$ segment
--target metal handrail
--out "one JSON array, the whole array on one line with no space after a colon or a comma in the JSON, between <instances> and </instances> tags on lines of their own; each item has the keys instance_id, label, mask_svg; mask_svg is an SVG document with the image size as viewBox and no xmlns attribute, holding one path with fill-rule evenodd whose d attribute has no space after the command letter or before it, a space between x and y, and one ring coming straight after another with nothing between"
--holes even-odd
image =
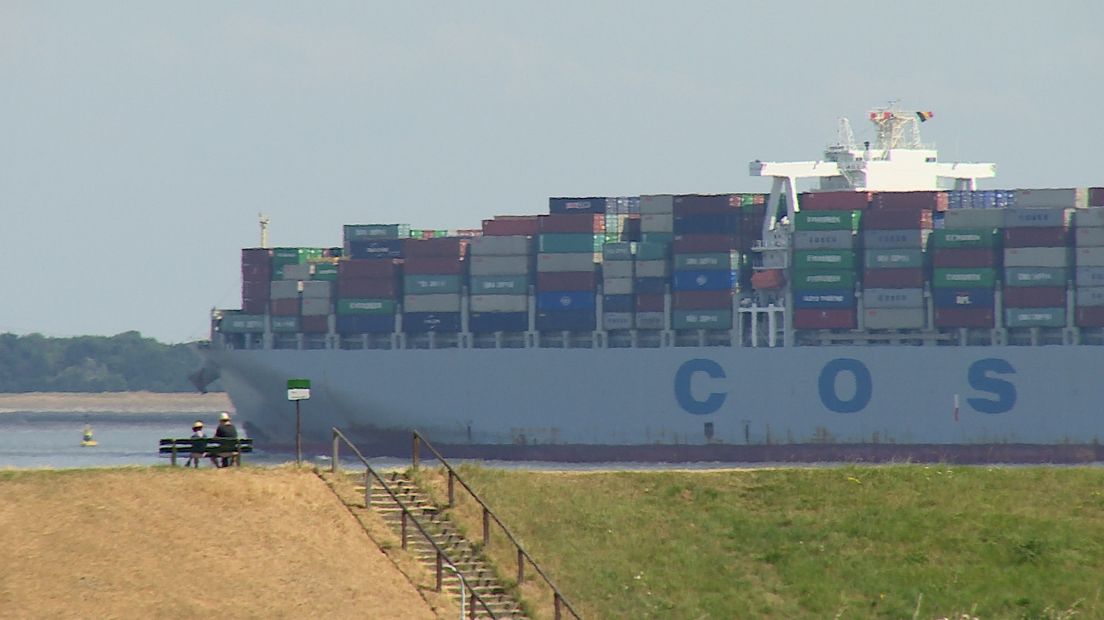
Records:
<instances>
[{"instance_id":1,"label":"metal handrail","mask_svg":"<svg viewBox=\"0 0 1104 620\"><path fill-rule=\"evenodd\" d=\"M477 614L476 607L477 602L492 619L497 620L495 613L455 567L456 563L432 538L415 516L397 496L379 473L375 471L353 443L337 428L332 428L333 437L331 473L337 474L339 470L339 442L344 442L360 460L366 469L365 502L366 508L370 509L371 501L371 485L367 475L373 476L402 511L401 528L401 542L403 550L407 549L407 519L411 520L417 529L436 551L436 591L441 593L443 586L443 566L445 561L451 565L463 584L467 586L470 600L469 617L474 620Z\"/></svg>"},{"instance_id":2,"label":"metal handrail","mask_svg":"<svg viewBox=\"0 0 1104 620\"><path fill-rule=\"evenodd\" d=\"M511 531L486 503L460 476L439 451L423 437L419 431L413 430L412 470L418 470L420 445L424 444L438 461L445 467L448 473L448 504L450 508L454 506L454 480L459 482L472 498L483 508L483 546L488 549L490 536L489 519L493 519L499 526L516 549L517 555L517 582L520 587L524 579L524 565L527 560L553 593L554 613L554 620L561 620L561 606L565 607L577 620L583 620L555 585L550 578L523 547Z\"/></svg>"}]
</instances>

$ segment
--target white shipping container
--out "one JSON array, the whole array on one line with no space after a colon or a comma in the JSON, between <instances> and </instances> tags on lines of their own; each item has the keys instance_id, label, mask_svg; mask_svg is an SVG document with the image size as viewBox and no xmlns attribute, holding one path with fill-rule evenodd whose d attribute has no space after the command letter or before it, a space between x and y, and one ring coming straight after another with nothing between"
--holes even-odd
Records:
<instances>
[{"instance_id":1,"label":"white shipping container","mask_svg":"<svg viewBox=\"0 0 1104 620\"><path fill-rule=\"evenodd\" d=\"M468 261L471 275L476 276L519 275L528 275L530 271L530 260L528 256L471 256Z\"/></svg>"},{"instance_id":2,"label":"white shipping container","mask_svg":"<svg viewBox=\"0 0 1104 620\"><path fill-rule=\"evenodd\" d=\"M1069 208L1084 208L1088 206L1088 192L1087 188L1080 187L1076 188L1019 189L1015 190L1015 203L1017 207L1046 208L1050 207Z\"/></svg>"},{"instance_id":3,"label":"white shipping container","mask_svg":"<svg viewBox=\"0 0 1104 620\"><path fill-rule=\"evenodd\" d=\"M470 239L470 256L526 256L531 252L532 239L527 236L483 236Z\"/></svg>"},{"instance_id":4,"label":"white shipping container","mask_svg":"<svg viewBox=\"0 0 1104 620\"><path fill-rule=\"evenodd\" d=\"M795 231L792 237L794 249L800 250L825 249L844 250L851 250L854 246L854 236L850 230L831 230L829 231Z\"/></svg>"},{"instance_id":5,"label":"white shipping container","mask_svg":"<svg viewBox=\"0 0 1104 620\"><path fill-rule=\"evenodd\" d=\"M1094 227L1078 226L1075 230L1075 245L1078 247L1097 247L1104 246L1104 227Z\"/></svg>"},{"instance_id":6,"label":"white shipping container","mask_svg":"<svg viewBox=\"0 0 1104 620\"><path fill-rule=\"evenodd\" d=\"M635 314L635 325L637 329L666 329L665 313L661 312L639 312Z\"/></svg>"},{"instance_id":7,"label":"white shipping container","mask_svg":"<svg viewBox=\"0 0 1104 620\"><path fill-rule=\"evenodd\" d=\"M1075 252L1075 264L1079 267L1104 267L1104 247L1084 247L1082 248L1077 248Z\"/></svg>"},{"instance_id":8,"label":"white shipping container","mask_svg":"<svg viewBox=\"0 0 1104 620\"><path fill-rule=\"evenodd\" d=\"M634 290L633 284L634 280L631 278L608 278L603 280L603 293L606 295L628 295L633 294Z\"/></svg>"},{"instance_id":9,"label":"white shipping container","mask_svg":"<svg viewBox=\"0 0 1104 620\"><path fill-rule=\"evenodd\" d=\"M279 299L289 299L298 298L300 291L300 281L284 280L271 281L270 290L270 299L276 300Z\"/></svg>"},{"instance_id":10,"label":"white shipping container","mask_svg":"<svg viewBox=\"0 0 1104 620\"><path fill-rule=\"evenodd\" d=\"M633 313L603 313L603 325L605 330L625 330L633 328Z\"/></svg>"},{"instance_id":11,"label":"white shipping container","mask_svg":"<svg viewBox=\"0 0 1104 620\"><path fill-rule=\"evenodd\" d=\"M1085 287L1104 286L1104 267L1078 266L1076 269L1075 282L1078 287Z\"/></svg>"},{"instance_id":12,"label":"white shipping container","mask_svg":"<svg viewBox=\"0 0 1104 620\"><path fill-rule=\"evenodd\" d=\"M634 272L633 265L633 261L604 261L602 270L604 278L608 279L615 278L632 278Z\"/></svg>"},{"instance_id":13,"label":"white shipping container","mask_svg":"<svg viewBox=\"0 0 1104 620\"><path fill-rule=\"evenodd\" d=\"M327 298L310 298L304 297L301 304L301 315L306 316L318 316L331 314L332 309L331 301Z\"/></svg>"},{"instance_id":14,"label":"white shipping container","mask_svg":"<svg viewBox=\"0 0 1104 620\"><path fill-rule=\"evenodd\" d=\"M317 281L306 281L302 282L302 292L304 298L317 298L328 299L332 297L333 281L319 280Z\"/></svg>"},{"instance_id":15,"label":"white shipping container","mask_svg":"<svg viewBox=\"0 0 1104 620\"><path fill-rule=\"evenodd\" d=\"M636 277L667 277L670 271L668 261L664 260L649 260L647 261L636 261L636 266L635 271Z\"/></svg>"},{"instance_id":16,"label":"white shipping container","mask_svg":"<svg viewBox=\"0 0 1104 620\"><path fill-rule=\"evenodd\" d=\"M451 293L449 294L407 295L403 296L403 312L459 312L461 303L461 294Z\"/></svg>"},{"instance_id":17,"label":"white shipping container","mask_svg":"<svg viewBox=\"0 0 1104 620\"><path fill-rule=\"evenodd\" d=\"M877 288L864 289L863 296L864 307L870 309L909 308L922 308L925 304L922 288L903 288L899 289Z\"/></svg>"},{"instance_id":18,"label":"white shipping container","mask_svg":"<svg viewBox=\"0 0 1104 620\"><path fill-rule=\"evenodd\" d=\"M924 249L931 231L926 229L906 229L904 230L867 230L862 233L863 239L863 247L869 249Z\"/></svg>"},{"instance_id":19,"label":"white shipping container","mask_svg":"<svg viewBox=\"0 0 1104 620\"><path fill-rule=\"evenodd\" d=\"M647 196L640 196L640 213L644 215L651 214L673 214L673 195L649 195Z\"/></svg>"},{"instance_id":20,"label":"white shipping container","mask_svg":"<svg viewBox=\"0 0 1104 620\"><path fill-rule=\"evenodd\" d=\"M470 308L471 312L524 312L528 311L529 305L528 295L472 295L470 298Z\"/></svg>"},{"instance_id":21,"label":"white shipping container","mask_svg":"<svg viewBox=\"0 0 1104 620\"><path fill-rule=\"evenodd\" d=\"M311 265L306 263L294 264L284 265L282 269L282 280L309 280L311 276Z\"/></svg>"},{"instance_id":22,"label":"white shipping container","mask_svg":"<svg viewBox=\"0 0 1104 620\"><path fill-rule=\"evenodd\" d=\"M578 272L593 271L595 267L595 257L593 253L543 253L537 255L537 272Z\"/></svg>"},{"instance_id":23,"label":"white shipping container","mask_svg":"<svg viewBox=\"0 0 1104 620\"><path fill-rule=\"evenodd\" d=\"M655 213L641 215L640 222L641 232L665 232L669 233L673 232L673 213Z\"/></svg>"},{"instance_id":24,"label":"white shipping container","mask_svg":"<svg viewBox=\"0 0 1104 620\"><path fill-rule=\"evenodd\" d=\"M1069 267L1069 250L1065 247L1031 247L1027 248L1005 248L1004 253L1004 267L1039 267L1060 268ZM1084 248L1084 250L1095 250L1099 248ZM1104 261L1099 264L1104 265Z\"/></svg>"},{"instance_id":25,"label":"white shipping container","mask_svg":"<svg viewBox=\"0 0 1104 620\"><path fill-rule=\"evenodd\" d=\"M944 229L993 229L1003 227L1005 218L1005 209L950 209L944 213Z\"/></svg>"},{"instance_id":26,"label":"white shipping container","mask_svg":"<svg viewBox=\"0 0 1104 620\"><path fill-rule=\"evenodd\" d=\"M1075 294L1076 306L1100 306L1104 305L1104 286L1098 286L1094 287L1077 287Z\"/></svg>"},{"instance_id":27,"label":"white shipping container","mask_svg":"<svg viewBox=\"0 0 1104 620\"><path fill-rule=\"evenodd\" d=\"M1076 226L1080 228L1085 228L1092 227L1097 228L1104 227L1104 208L1100 207L1090 207L1074 212L1074 221Z\"/></svg>"},{"instance_id":28,"label":"white shipping container","mask_svg":"<svg viewBox=\"0 0 1104 620\"><path fill-rule=\"evenodd\" d=\"M926 322L926 308L883 308L865 309L863 315L865 329L924 329Z\"/></svg>"}]
</instances>

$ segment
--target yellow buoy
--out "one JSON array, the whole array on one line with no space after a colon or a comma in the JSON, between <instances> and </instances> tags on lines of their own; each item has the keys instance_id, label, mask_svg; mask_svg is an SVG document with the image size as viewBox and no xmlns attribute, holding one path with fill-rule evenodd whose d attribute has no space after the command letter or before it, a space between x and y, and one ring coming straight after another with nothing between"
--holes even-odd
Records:
<instances>
[{"instance_id":1,"label":"yellow buoy","mask_svg":"<svg viewBox=\"0 0 1104 620\"><path fill-rule=\"evenodd\" d=\"M84 429L83 436L80 446L85 447L93 447L98 445L97 441L93 439L93 434L92 429L90 425L86 425Z\"/></svg>"}]
</instances>

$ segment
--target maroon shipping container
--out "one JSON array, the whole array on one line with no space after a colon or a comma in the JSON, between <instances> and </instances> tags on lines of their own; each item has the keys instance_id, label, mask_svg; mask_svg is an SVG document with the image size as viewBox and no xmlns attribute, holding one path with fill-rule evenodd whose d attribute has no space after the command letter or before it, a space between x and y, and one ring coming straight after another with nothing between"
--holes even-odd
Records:
<instances>
[{"instance_id":1,"label":"maroon shipping container","mask_svg":"<svg viewBox=\"0 0 1104 620\"><path fill-rule=\"evenodd\" d=\"M586 272L542 272L537 274L537 290L541 292L558 291L587 291L596 289L597 281L597 274L591 270Z\"/></svg>"},{"instance_id":2,"label":"maroon shipping container","mask_svg":"<svg viewBox=\"0 0 1104 620\"><path fill-rule=\"evenodd\" d=\"M1104 327L1104 306L1086 306L1076 308L1075 323L1078 327Z\"/></svg>"},{"instance_id":3,"label":"maroon shipping container","mask_svg":"<svg viewBox=\"0 0 1104 620\"><path fill-rule=\"evenodd\" d=\"M732 291L680 291L673 294L673 308L681 310L719 310L732 309Z\"/></svg>"},{"instance_id":4,"label":"maroon shipping container","mask_svg":"<svg viewBox=\"0 0 1104 620\"><path fill-rule=\"evenodd\" d=\"M1104 206L1104 187L1095 187L1093 188L1089 188L1089 194L1088 198L1089 202L1089 206L1094 207Z\"/></svg>"},{"instance_id":5,"label":"maroon shipping container","mask_svg":"<svg viewBox=\"0 0 1104 620\"><path fill-rule=\"evenodd\" d=\"M591 233L604 231L604 216L600 214L553 214L539 216L539 231L543 233Z\"/></svg>"},{"instance_id":6,"label":"maroon shipping container","mask_svg":"<svg viewBox=\"0 0 1104 620\"><path fill-rule=\"evenodd\" d=\"M636 295L635 308L637 312L664 312L664 294L648 294L640 293Z\"/></svg>"},{"instance_id":7,"label":"maroon shipping container","mask_svg":"<svg viewBox=\"0 0 1104 620\"><path fill-rule=\"evenodd\" d=\"M1069 245L1069 236L1067 227L1024 227L1020 228L1007 228L1003 229L1004 246L1008 248L1041 247L1063 247Z\"/></svg>"},{"instance_id":8,"label":"maroon shipping container","mask_svg":"<svg viewBox=\"0 0 1104 620\"><path fill-rule=\"evenodd\" d=\"M982 248L940 248L933 251L932 265L937 268L944 268L995 267L997 263L997 255L994 250Z\"/></svg>"},{"instance_id":9,"label":"maroon shipping container","mask_svg":"<svg viewBox=\"0 0 1104 620\"><path fill-rule=\"evenodd\" d=\"M922 210L942 212L948 210L949 196L946 192L934 191L910 191L908 192L880 192L875 195L872 201L872 207L879 209Z\"/></svg>"},{"instance_id":10,"label":"maroon shipping container","mask_svg":"<svg viewBox=\"0 0 1104 620\"><path fill-rule=\"evenodd\" d=\"M1005 307L1016 308L1039 308L1066 307L1066 287L1005 287L1003 299Z\"/></svg>"},{"instance_id":11,"label":"maroon shipping container","mask_svg":"<svg viewBox=\"0 0 1104 620\"><path fill-rule=\"evenodd\" d=\"M300 298L292 298L290 299L278 299L270 301L270 311L273 316L298 316L300 312Z\"/></svg>"},{"instance_id":12,"label":"maroon shipping container","mask_svg":"<svg viewBox=\"0 0 1104 620\"><path fill-rule=\"evenodd\" d=\"M862 223L864 228L874 230L910 230L915 229L930 230L933 226L933 217L931 211L924 210L890 209L879 208L867 210L863 215Z\"/></svg>"},{"instance_id":13,"label":"maroon shipping container","mask_svg":"<svg viewBox=\"0 0 1104 620\"><path fill-rule=\"evenodd\" d=\"M793 324L795 329L854 329L857 325L855 309L794 309L793 314Z\"/></svg>"},{"instance_id":14,"label":"maroon shipping container","mask_svg":"<svg viewBox=\"0 0 1104 620\"><path fill-rule=\"evenodd\" d=\"M271 266L272 250L267 248L246 248L241 250L241 263L243 266L248 265L254 266L267 265Z\"/></svg>"},{"instance_id":15,"label":"maroon shipping container","mask_svg":"<svg viewBox=\"0 0 1104 620\"><path fill-rule=\"evenodd\" d=\"M394 278L356 278L339 280L337 284L337 295L341 298L379 298L396 299L399 294L399 286Z\"/></svg>"},{"instance_id":16,"label":"maroon shipping container","mask_svg":"<svg viewBox=\"0 0 1104 620\"><path fill-rule=\"evenodd\" d=\"M455 260L464 255L469 242L468 238L450 237L442 237L427 239L408 239L403 241L403 257L418 257L451 258Z\"/></svg>"},{"instance_id":17,"label":"maroon shipping container","mask_svg":"<svg viewBox=\"0 0 1104 620\"><path fill-rule=\"evenodd\" d=\"M300 331L304 333L317 334L329 332L329 326L328 317L323 315L317 316L303 316L299 318Z\"/></svg>"},{"instance_id":18,"label":"maroon shipping container","mask_svg":"<svg viewBox=\"0 0 1104 620\"><path fill-rule=\"evenodd\" d=\"M871 196L871 192L839 191L830 192L813 192L800 194L798 198L801 210L819 211L830 210L864 210L868 207Z\"/></svg>"},{"instance_id":19,"label":"maroon shipping container","mask_svg":"<svg viewBox=\"0 0 1104 620\"><path fill-rule=\"evenodd\" d=\"M924 270L920 268L905 269L900 267L890 269L869 269L863 271L863 288L921 288L925 285Z\"/></svg>"},{"instance_id":20,"label":"maroon shipping container","mask_svg":"<svg viewBox=\"0 0 1104 620\"><path fill-rule=\"evenodd\" d=\"M730 235L714 235L683 234L674 236L673 253L697 253L726 252L733 249L737 246L737 237Z\"/></svg>"},{"instance_id":21,"label":"maroon shipping container","mask_svg":"<svg viewBox=\"0 0 1104 620\"><path fill-rule=\"evenodd\" d=\"M338 263L338 275L339 281L351 279L380 278L395 278L398 272L398 264L393 260L364 259L362 260L343 260Z\"/></svg>"},{"instance_id":22,"label":"maroon shipping container","mask_svg":"<svg viewBox=\"0 0 1104 620\"><path fill-rule=\"evenodd\" d=\"M242 265L241 271L243 280L260 281L270 281L272 278L272 269L270 265L266 264L264 265Z\"/></svg>"},{"instance_id":23,"label":"maroon shipping container","mask_svg":"<svg viewBox=\"0 0 1104 620\"><path fill-rule=\"evenodd\" d=\"M242 298L242 311L247 314L265 314L268 309L269 300L267 297L263 299L251 298Z\"/></svg>"},{"instance_id":24,"label":"maroon shipping container","mask_svg":"<svg viewBox=\"0 0 1104 620\"><path fill-rule=\"evenodd\" d=\"M243 281L242 286L242 298L261 299L266 300L270 298L270 282L266 280L262 281Z\"/></svg>"},{"instance_id":25,"label":"maroon shipping container","mask_svg":"<svg viewBox=\"0 0 1104 620\"><path fill-rule=\"evenodd\" d=\"M456 257L407 257L404 262L403 267L404 274L409 275L427 274L444 275L458 275L462 274L465 263Z\"/></svg>"},{"instance_id":26,"label":"maroon shipping container","mask_svg":"<svg viewBox=\"0 0 1104 620\"><path fill-rule=\"evenodd\" d=\"M995 325L994 318L994 310L990 308L940 308L936 307L934 313L934 323L936 327L957 328L991 328Z\"/></svg>"},{"instance_id":27,"label":"maroon shipping container","mask_svg":"<svg viewBox=\"0 0 1104 620\"><path fill-rule=\"evenodd\" d=\"M739 208L738 204L734 208L730 203L730 195L687 195L673 196L673 211L675 215L709 214L718 213L730 213Z\"/></svg>"},{"instance_id":28,"label":"maroon shipping container","mask_svg":"<svg viewBox=\"0 0 1104 620\"><path fill-rule=\"evenodd\" d=\"M539 234L539 216L499 216L491 220L482 220L482 231L484 236L507 236L524 235L533 236Z\"/></svg>"}]
</instances>

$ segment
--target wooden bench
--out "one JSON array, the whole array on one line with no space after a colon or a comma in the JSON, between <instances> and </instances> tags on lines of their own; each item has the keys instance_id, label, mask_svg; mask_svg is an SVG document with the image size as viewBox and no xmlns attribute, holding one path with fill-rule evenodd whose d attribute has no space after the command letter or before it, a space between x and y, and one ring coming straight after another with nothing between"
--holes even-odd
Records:
<instances>
[{"instance_id":1,"label":"wooden bench","mask_svg":"<svg viewBox=\"0 0 1104 620\"><path fill-rule=\"evenodd\" d=\"M193 463L197 467L200 459L205 457L214 458L228 458L234 464L240 466L242 453L253 453L253 439L249 438L167 438L159 440L159 455L171 457L171 464L176 466L178 457L184 459L189 464Z\"/></svg>"}]
</instances>

